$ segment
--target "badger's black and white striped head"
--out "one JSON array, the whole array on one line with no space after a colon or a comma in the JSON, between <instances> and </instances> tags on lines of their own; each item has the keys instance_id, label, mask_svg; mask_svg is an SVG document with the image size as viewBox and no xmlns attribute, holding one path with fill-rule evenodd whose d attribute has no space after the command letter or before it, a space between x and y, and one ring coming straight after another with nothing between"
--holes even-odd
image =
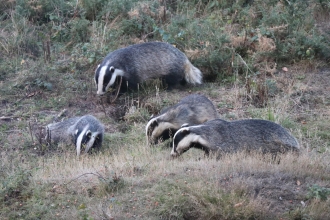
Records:
<instances>
[{"instance_id":1,"label":"badger's black and white striped head","mask_svg":"<svg viewBox=\"0 0 330 220\"><path fill-rule=\"evenodd\" d=\"M147 143L154 144L155 144L161 141L162 140L166 140L172 137L176 131L175 125L170 122L160 120L161 115L157 117L153 118L147 123L146 128L146 135Z\"/></svg>"},{"instance_id":2,"label":"badger's black and white striped head","mask_svg":"<svg viewBox=\"0 0 330 220\"><path fill-rule=\"evenodd\" d=\"M97 89L97 95L102 95L106 93L110 86L113 86L114 82L115 83L117 76L123 76L124 74L124 72L120 69L113 67L115 66L109 65L98 65L97 70L96 68L94 79Z\"/></svg>"},{"instance_id":3,"label":"badger's black and white striped head","mask_svg":"<svg viewBox=\"0 0 330 220\"><path fill-rule=\"evenodd\" d=\"M86 153L92 148L96 148L100 146L101 146L102 141L103 137L103 134L97 131L91 131L89 125L86 125L82 130L80 129L76 129L75 134L75 142L77 154L78 157L83 149L84 149L85 153Z\"/></svg>"},{"instance_id":4,"label":"badger's black and white striped head","mask_svg":"<svg viewBox=\"0 0 330 220\"><path fill-rule=\"evenodd\" d=\"M173 140L173 147L171 152L171 156L175 157L178 156L187 151L192 147L198 148L204 150L204 151L208 151L209 147L209 142L204 138L200 135L193 131L195 130L193 129L203 129L201 125L188 127L185 125L175 133Z\"/></svg>"}]
</instances>

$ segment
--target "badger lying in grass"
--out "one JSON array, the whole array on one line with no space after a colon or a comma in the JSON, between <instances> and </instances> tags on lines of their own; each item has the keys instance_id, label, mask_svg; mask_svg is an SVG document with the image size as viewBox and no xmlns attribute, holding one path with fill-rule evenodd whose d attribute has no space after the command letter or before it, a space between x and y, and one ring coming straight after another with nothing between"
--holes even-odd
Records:
<instances>
[{"instance_id":1,"label":"badger lying in grass","mask_svg":"<svg viewBox=\"0 0 330 220\"><path fill-rule=\"evenodd\" d=\"M263 153L271 153L284 152L292 150L299 150L300 147L297 141L286 129L279 125L270 121L257 119L239 120L230 122L219 119L215 119L196 126L183 127L176 132L173 139L173 147L171 153L172 156L176 156L180 155L193 147L201 149L207 154L211 152L222 153L235 152L241 150L257 150Z\"/></svg>"},{"instance_id":2,"label":"badger lying in grass","mask_svg":"<svg viewBox=\"0 0 330 220\"><path fill-rule=\"evenodd\" d=\"M62 122L54 123L50 124L46 126L46 141L49 143L57 143L62 142L68 144L74 143L76 147L77 155L78 156L80 155L82 148L85 148L85 153L87 153L90 149L95 148L99 149L102 145L104 133L104 127L94 116L90 115L86 115L81 117L76 117L70 118Z\"/></svg>"},{"instance_id":3,"label":"badger lying in grass","mask_svg":"<svg viewBox=\"0 0 330 220\"><path fill-rule=\"evenodd\" d=\"M179 103L173 106L167 108L162 111L160 115L153 118L148 122L146 126L146 130L147 142L153 144L157 143L161 140L166 140L173 136L178 129L180 129L183 124L195 125L203 123L209 120L218 118L217 112L212 102L205 96L196 94L192 94L181 99Z\"/></svg>"}]
</instances>

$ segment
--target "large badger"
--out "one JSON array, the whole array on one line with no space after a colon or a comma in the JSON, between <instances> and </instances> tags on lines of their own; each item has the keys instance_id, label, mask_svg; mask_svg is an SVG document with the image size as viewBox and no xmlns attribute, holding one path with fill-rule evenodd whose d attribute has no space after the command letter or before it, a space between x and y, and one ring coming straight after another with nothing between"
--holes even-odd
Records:
<instances>
[{"instance_id":1,"label":"large badger","mask_svg":"<svg viewBox=\"0 0 330 220\"><path fill-rule=\"evenodd\" d=\"M175 105L162 110L160 115L153 118L148 122L146 126L146 130L147 142L153 144L157 143L160 140L165 140L173 136L178 129L180 129L183 124L195 125L203 123L209 120L218 118L217 112L212 102L206 97L202 95L197 94L193 94L183 98Z\"/></svg>"},{"instance_id":2,"label":"large badger","mask_svg":"<svg viewBox=\"0 0 330 220\"><path fill-rule=\"evenodd\" d=\"M92 148L100 148L102 145L104 133L104 127L94 116L90 115L86 115L81 117L76 117L70 118L62 122L53 123L46 126L46 141L49 143L54 143L63 142L67 144L74 143L76 147L77 155L78 156L80 155L82 148L86 147L85 148L85 154Z\"/></svg>"},{"instance_id":3,"label":"large badger","mask_svg":"<svg viewBox=\"0 0 330 220\"><path fill-rule=\"evenodd\" d=\"M192 147L198 148L204 150L207 155L210 152L215 152L221 155L221 153L235 152L239 150L259 150L264 153L270 153L285 152L291 150L299 150L300 147L296 139L284 128L278 124L265 120L255 119L239 120L230 122L219 119L215 119L200 125L187 127L184 127L178 130L174 136L173 141L173 147L171 153L172 156L176 156L180 155L188 150Z\"/></svg>"},{"instance_id":4,"label":"large badger","mask_svg":"<svg viewBox=\"0 0 330 220\"><path fill-rule=\"evenodd\" d=\"M187 82L191 84L202 84L202 75L201 71L192 65L184 53L167 43L159 42L150 42L133 45L113 51L106 56L101 64L96 68L94 81L97 87L97 94L100 95L105 94L109 87L114 85L117 77L121 76L123 77L122 90L128 85L129 88L136 88L138 83L141 83L149 79L162 78L169 87L179 84L183 84Z\"/></svg>"}]
</instances>

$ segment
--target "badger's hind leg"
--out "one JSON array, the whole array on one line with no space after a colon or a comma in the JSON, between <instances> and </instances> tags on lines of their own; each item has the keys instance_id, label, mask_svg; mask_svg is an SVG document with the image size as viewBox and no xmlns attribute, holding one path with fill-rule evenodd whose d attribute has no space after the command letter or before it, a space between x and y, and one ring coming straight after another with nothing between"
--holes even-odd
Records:
<instances>
[{"instance_id":1,"label":"badger's hind leg","mask_svg":"<svg viewBox=\"0 0 330 220\"><path fill-rule=\"evenodd\" d=\"M176 74L169 74L162 78L162 81L164 85L168 90L177 89L175 88L180 88L186 85L187 83L184 77L178 77L178 75Z\"/></svg>"}]
</instances>

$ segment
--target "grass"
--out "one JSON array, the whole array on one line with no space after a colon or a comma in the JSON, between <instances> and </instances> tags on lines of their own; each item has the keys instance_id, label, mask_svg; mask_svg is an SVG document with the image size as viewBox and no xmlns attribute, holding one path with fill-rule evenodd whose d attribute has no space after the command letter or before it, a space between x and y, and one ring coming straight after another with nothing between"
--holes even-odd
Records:
<instances>
[{"instance_id":1,"label":"grass","mask_svg":"<svg viewBox=\"0 0 330 220\"><path fill-rule=\"evenodd\" d=\"M0 1L0 139L0 219L327 219L330 205L329 194L330 185L329 154L329 85L330 79L329 58L329 5L324 1L291 2L263 1L110 1L99 0L85 1L27 1ZM274 161L267 155L238 153L226 155L219 160L212 157L206 157L202 151L192 149L175 159L171 158L169 142L151 147L146 145L145 126L150 116L158 114L161 109L177 103L180 99L191 93L200 93L210 98L216 107L220 117L229 120L249 118L260 118L274 121L289 129L301 144L302 150L299 156L291 154L282 155ZM115 103L109 104L106 98L97 98L93 78L94 70L108 52L131 44L155 40L171 43L186 53L193 64L202 70L205 79L203 85L168 90L157 80L142 84L139 91L119 96ZM83 114L93 114L105 125L106 133L102 150L93 154L76 157L74 147L62 144L49 146L44 143L44 128L48 123Z\"/></svg>"},{"instance_id":2,"label":"grass","mask_svg":"<svg viewBox=\"0 0 330 220\"><path fill-rule=\"evenodd\" d=\"M300 201L313 202L313 199L307 199L307 193L310 180L319 184L323 185L330 180L329 170L326 161L330 158L323 158L303 152L299 157L289 154L281 156L281 161L278 165L269 158L259 155L248 156L243 153L225 156L219 161L212 158L201 157L201 152L192 150L177 160L170 159L169 149L149 149L141 140L133 144L122 145L114 155L110 149L102 153L94 155L85 155L79 158L75 157L72 151L40 158L20 165L17 171L11 171L12 176L7 176L6 180L16 185L7 190L7 195L11 192L31 192L27 195L24 194L12 199L11 205L16 212L8 212L5 216L19 217L20 213L26 219L33 218L50 214L49 208L56 218L76 218L80 215L86 215L94 219L100 219L105 216L116 218L137 218L142 219L151 218L180 219L184 218L201 219L209 218L214 219L248 219L252 217L259 219L277 217L287 213L287 209L294 211L300 208ZM277 198L268 197L267 193L271 193L274 187L288 191L277 194L288 204L272 212L270 207L264 205L268 203L276 203ZM144 131L141 127L131 132L131 136ZM321 212L314 216L315 220L326 214ZM305 208L302 213L310 213ZM28 211L27 207L32 208L33 212Z\"/></svg>"}]
</instances>

